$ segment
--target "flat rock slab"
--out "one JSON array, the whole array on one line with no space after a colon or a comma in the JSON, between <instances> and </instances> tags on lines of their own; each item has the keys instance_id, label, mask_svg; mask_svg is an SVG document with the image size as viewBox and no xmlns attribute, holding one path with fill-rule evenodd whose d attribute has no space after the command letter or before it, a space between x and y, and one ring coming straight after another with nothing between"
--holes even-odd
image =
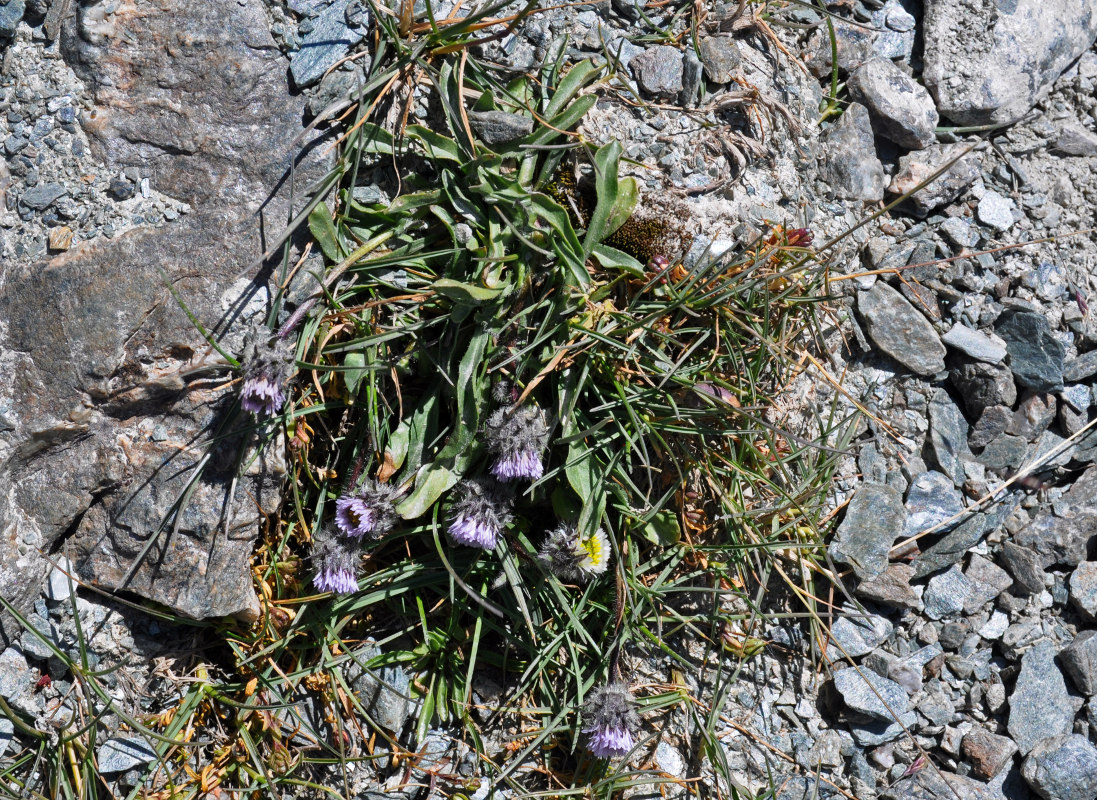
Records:
<instances>
[{"instance_id":1,"label":"flat rock slab","mask_svg":"<svg viewBox=\"0 0 1097 800\"><path fill-rule=\"evenodd\" d=\"M1025 652L1021 660L1021 669L1013 692L1009 699L1008 731L1022 753L1026 754L1045 738L1070 733L1076 710L1068 691L1064 677L1056 662L1057 647L1050 640L1042 639Z\"/></svg>"},{"instance_id":2,"label":"flat rock slab","mask_svg":"<svg viewBox=\"0 0 1097 800\"><path fill-rule=\"evenodd\" d=\"M941 800L946 797L956 800L998 800L999 795L982 782L943 771L931 764L908 778L903 778L880 794L880 800Z\"/></svg>"},{"instance_id":3,"label":"flat rock slab","mask_svg":"<svg viewBox=\"0 0 1097 800\"><path fill-rule=\"evenodd\" d=\"M868 580L881 574L887 569L889 551L895 540L903 531L906 519L906 511L902 504L901 496L894 488L880 484L862 484L852 497L843 520L829 549L832 559L839 563L848 564L861 579Z\"/></svg>"},{"instance_id":4,"label":"flat rock slab","mask_svg":"<svg viewBox=\"0 0 1097 800\"><path fill-rule=\"evenodd\" d=\"M869 291L859 292L857 298L858 310L865 321L866 333L882 351L916 374L930 376L944 370L946 349L930 322L908 301L900 293L883 282L877 281Z\"/></svg>"},{"instance_id":5,"label":"flat rock slab","mask_svg":"<svg viewBox=\"0 0 1097 800\"><path fill-rule=\"evenodd\" d=\"M65 550L80 579L111 590L125 588L193 618L234 615L252 619L259 611L248 566L261 519L277 507L284 463L277 447L239 478L229 501L239 450L249 444L248 420L229 421L234 399L224 370L185 380L179 373L208 347L167 287L171 285L195 315L231 349L239 346L250 314L263 314L247 302L266 288L241 276L256 273L265 235L277 234L287 217L288 203L271 192L285 177L297 151L291 141L301 131L302 101L289 97L285 63L270 37L268 20L260 1L189 0L141 6L123 4L93 25L82 18L103 8L76 3L61 32L60 54L91 89L94 103L85 123L94 156L118 172L134 165L194 210L163 229L137 228L114 239L78 246L45 263L6 263L0 293L0 316L8 322L0 349L11 368L0 382L0 400L15 410L5 439L19 456L5 461L7 485L15 487L0 507L0 593L25 609L50 565L34 553L21 557L20 548L33 538L34 550L49 551L70 531ZM228 425L184 509L172 511L207 450L206 444L223 423Z\"/></svg>"},{"instance_id":6,"label":"flat rock slab","mask_svg":"<svg viewBox=\"0 0 1097 800\"><path fill-rule=\"evenodd\" d=\"M862 64L850 75L847 85L853 99L867 107L880 134L905 148L922 149L936 141L935 131L938 123L938 112L927 90L887 58L876 57Z\"/></svg>"},{"instance_id":7,"label":"flat rock slab","mask_svg":"<svg viewBox=\"0 0 1097 800\"><path fill-rule=\"evenodd\" d=\"M836 196L849 200L860 200L874 202L882 199L885 182L883 166L876 153L870 117L866 107L857 103L851 103L836 124L827 132L824 153L824 161L820 169L820 178L827 183Z\"/></svg>"},{"instance_id":8,"label":"flat rock slab","mask_svg":"<svg viewBox=\"0 0 1097 800\"><path fill-rule=\"evenodd\" d=\"M923 150L910 153L900 159L898 171L888 186L888 192L899 195L915 192L907 201L915 215L921 217L928 216L933 210L954 200L979 177L979 164L975 154L966 152L968 146L961 144L931 145ZM945 171L920 189L915 189L930 179L941 170Z\"/></svg>"},{"instance_id":9,"label":"flat rock slab","mask_svg":"<svg viewBox=\"0 0 1097 800\"><path fill-rule=\"evenodd\" d=\"M1097 0L1014 0L992 4L978 0L926 0L924 11L924 81L935 98L940 115L960 125L1004 125L1018 120L1047 93L1056 77L1097 39Z\"/></svg>"},{"instance_id":10,"label":"flat rock slab","mask_svg":"<svg viewBox=\"0 0 1097 800\"><path fill-rule=\"evenodd\" d=\"M897 683L881 676L866 668L849 668L838 671L834 676L835 687L841 695L847 706L852 710L885 722L893 722L897 719L902 720L910 711L909 698L905 689Z\"/></svg>"},{"instance_id":11,"label":"flat rock slab","mask_svg":"<svg viewBox=\"0 0 1097 800\"><path fill-rule=\"evenodd\" d=\"M1010 368L1018 385L1037 392L1058 391L1064 387L1063 375L1065 358L1065 347L1054 335L1046 318L1041 314L1033 312L1015 312L1004 316L998 323L996 333L1006 342Z\"/></svg>"}]
</instances>

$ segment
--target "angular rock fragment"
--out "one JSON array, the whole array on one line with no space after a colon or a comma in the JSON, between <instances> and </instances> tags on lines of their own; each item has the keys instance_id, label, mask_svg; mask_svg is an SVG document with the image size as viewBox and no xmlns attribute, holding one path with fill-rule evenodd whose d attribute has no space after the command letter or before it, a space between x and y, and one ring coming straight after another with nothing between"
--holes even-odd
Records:
<instances>
[{"instance_id":1,"label":"angular rock fragment","mask_svg":"<svg viewBox=\"0 0 1097 800\"><path fill-rule=\"evenodd\" d=\"M923 149L936 140L935 131L938 121L938 115L932 99L925 89L889 59L877 57L863 63L850 75L847 86L854 100L868 107L879 134L908 149Z\"/></svg>"},{"instance_id":2,"label":"angular rock fragment","mask_svg":"<svg viewBox=\"0 0 1097 800\"><path fill-rule=\"evenodd\" d=\"M1021 667L1014 690L1009 699L1010 709L1007 728L1010 734L1022 754L1028 754L1042 739L1071 732L1076 709L1069 694L1064 677L1056 661L1057 649L1051 640L1041 639L1022 656Z\"/></svg>"},{"instance_id":3,"label":"angular rock fragment","mask_svg":"<svg viewBox=\"0 0 1097 800\"><path fill-rule=\"evenodd\" d=\"M849 200L878 201L882 199L885 179L883 166L876 153L870 119L866 108L854 102L847 108L833 128L826 134L823 163L820 168L820 177L838 197Z\"/></svg>"},{"instance_id":4,"label":"angular rock fragment","mask_svg":"<svg viewBox=\"0 0 1097 800\"><path fill-rule=\"evenodd\" d=\"M855 493L849 503L845 518L839 527L829 549L830 557L838 563L850 565L859 578L870 579L882 574L888 566L888 553L895 540L904 528L906 514L899 493L889 486L877 484L863 484Z\"/></svg>"},{"instance_id":5,"label":"angular rock fragment","mask_svg":"<svg viewBox=\"0 0 1097 800\"><path fill-rule=\"evenodd\" d=\"M933 210L954 200L975 181L979 174L978 160L974 154L966 152L968 148L964 144L932 145L921 151L912 152L899 160L899 170L888 186L888 192L899 195L915 192L907 201L918 217L928 216ZM943 169L941 174L920 189L916 188Z\"/></svg>"},{"instance_id":6,"label":"angular rock fragment","mask_svg":"<svg viewBox=\"0 0 1097 800\"><path fill-rule=\"evenodd\" d=\"M1026 782L1045 800L1075 800L1097 797L1097 749L1084 736L1072 734L1051 737L1041 741L1033 747L1022 764L1021 772Z\"/></svg>"},{"instance_id":7,"label":"angular rock fragment","mask_svg":"<svg viewBox=\"0 0 1097 800\"><path fill-rule=\"evenodd\" d=\"M935 330L925 316L919 312L898 292L879 280L870 290L858 293L857 301L858 309L865 322L866 333L880 349L911 371L920 375L933 375L945 369L944 357L946 350Z\"/></svg>"}]
</instances>

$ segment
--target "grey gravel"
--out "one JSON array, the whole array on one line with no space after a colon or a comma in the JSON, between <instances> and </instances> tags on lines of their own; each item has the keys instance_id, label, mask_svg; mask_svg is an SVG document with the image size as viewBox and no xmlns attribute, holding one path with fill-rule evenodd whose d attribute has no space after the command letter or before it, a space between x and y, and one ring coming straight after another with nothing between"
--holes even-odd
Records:
<instances>
[{"instance_id":1,"label":"grey gravel","mask_svg":"<svg viewBox=\"0 0 1097 800\"><path fill-rule=\"evenodd\" d=\"M492 146L509 142L530 134L533 130L533 120L529 117L521 114L494 110L483 112L468 112L469 124L485 144Z\"/></svg>"},{"instance_id":2,"label":"grey gravel","mask_svg":"<svg viewBox=\"0 0 1097 800\"><path fill-rule=\"evenodd\" d=\"M1034 645L1022 656L1020 672L1014 689L1009 699L1010 708L1007 727L1010 735L1017 744L1021 753L1028 754L1041 739L1071 732L1075 711L1069 695L1064 677L1056 661L1057 650L1054 643L1047 639L1042 639Z\"/></svg>"},{"instance_id":3,"label":"grey gravel","mask_svg":"<svg viewBox=\"0 0 1097 800\"><path fill-rule=\"evenodd\" d=\"M932 619L939 620L962 612L966 601L972 590L971 583L956 565L948 570L930 579L922 599L925 609L925 614Z\"/></svg>"},{"instance_id":4,"label":"grey gravel","mask_svg":"<svg viewBox=\"0 0 1097 800\"><path fill-rule=\"evenodd\" d=\"M714 83L721 84L727 84L733 79L735 71L739 66L741 59L738 47L732 38L723 36L703 37L699 44L700 58L703 65L705 77Z\"/></svg>"},{"instance_id":5,"label":"grey gravel","mask_svg":"<svg viewBox=\"0 0 1097 800\"><path fill-rule=\"evenodd\" d=\"M1061 127L1053 148L1059 153L1070 156L1080 156L1091 157L1097 155L1097 135L1073 121L1067 121Z\"/></svg>"},{"instance_id":6,"label":"grey gravel","mask_svg":"<svg viewBox=\"0 0 1097 800\"><path fill-rule=\"evenodd\" d=\"M938 123L938 115L932 99L926 90L887 58L876 57L862 64L850 75L847 86L853 99L868 108L878 133L907 149L922 149L935 141L935 129Z\"/></svg>"},{"instance_id":7,"label":"grey gravel","mask_svg":"<svg viewBox=\"0 0 1097 800\"><path fill-rule=\"evenodd\" d=\"M1071 734L1044 739L1034 746L1023 762L1021 770L1023 777L1034 790L1046 800L1077 800L1097 797L1097 749L1083 735Z\"/></svg>"},{"instance_id":8,"label":"grey gravel","mask_svg":"<svg viewBox=\"0 0 1097 800\"><path fill-rule=\"evenodd\" d=\"M681 51L671 46L659 45L646 48L644 52L632 58L630 66L640 86L649 96L677 96L683 89L683 63Z\"/></svg>"},{"instance_id":9,"label":"grey gravel","mask_svg":"<svg viewBox=\"0 0 1097 800\"><path fill-rule=\"evenodd\" d=\"M39 211L46 209L59 199L68 194L68 190L59 183L44 183L26 190L20 198L20 203L27 208Z\"/></svg>"},{"instance_id":10,"label":"grey gravel","mask_svg":"<svg viewBox=\"0 0 1097 800\"><path fill-rule=\"evenodd\" d=\"M933 375L945 369L944 357L947 351L928 319L898 292L883 282L877 282L872 288L857 295L858 310L865 321L866 333L880 349L911 371L920 375Z\"/></svg>"},{"instance_id":11,"label":"grey gravel","mask_svg":"<svg viewBox=\"0 0 1097 800\"><path fill-rule=\"evenodd\" d=\"M908 716L910 711L908 695L902 686L867 669L851 668L837 671L834 676L835 685L849 709L888 723Z\"/></svg>"},{"instance_id":12,"label":"grey gravel","mask_svg":"<svg viewBox=\"0 0 1097 800\"><path fill-rule=\"evenodd\" d=\"M959 217L949 217L941 223L940 229L945 236L956 245L963 248L973 248L979 243L980 235L977 229L966 219Z\"/></svg>"},{"instance_id":13,"label":"grey gravel","mask_svg":"<svg viewBox=\"0 0 1097 800\"><path fill-rule=\"evenodd\" d=\"M837 197L849 200L878 201L883 197L885 178L883 166L876 153L872 129L868 110L861 104L851 103L834 126L826 133L823 154L823 163L820 168L820 178Z\"/></svg>"},{"instance_id":14,"label":"grey gravel","mask_svg":"<svg viewBox=\"0 0 1097 800\"><path fill-rule=\"evenodd\" d=\"M327 70L348 53L351 47L361 41L365 34L365 27L350 27L347 23L348 0L336 0L313 20L313 28L302 40L300 48L291 56L290 71L297 88L304 88L319 82Z\"/></svg>"}]
</instances>

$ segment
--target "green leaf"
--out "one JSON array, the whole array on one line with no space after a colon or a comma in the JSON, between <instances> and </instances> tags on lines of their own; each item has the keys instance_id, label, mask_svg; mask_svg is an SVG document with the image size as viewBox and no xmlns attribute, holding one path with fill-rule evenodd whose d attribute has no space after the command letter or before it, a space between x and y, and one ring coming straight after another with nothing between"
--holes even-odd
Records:
<instances>
[{"instance_id":1,"label":"green leaf","mask_svg":"<svg viewBox=\"0 0 1097 800\"><path fill-rule=\"evenodd\" d=\"M613 247L603 244L595 244L591 255L606 269L619 269L640 278L646 277L644 265L630 255Z\"/></svg>"},{"instance_id":2,"label":"green leaf","mask_svg":"<svg viewBox=\"0 0 1097 800\"><path fill-rule=\"evenodd\" d=\"M406 130L406 134L420 143L423 147L427 157L433 160L448 160L461 163L463 160L460 148L457 142L420 125L409 125Z\"/></svg>"},{"instance_id":3,"label":"green leaf","mask_svg":"<svg viewBox=\"0 0 1097 800\"><path fill-rule=\"evenodd\" d=\"M432 288L439 294L455 302L476 305L494 299L502 293L503 288L486 288L449 279L439 279L432 284Z\"/></svg>"},{"instance_id":4,"label":"green leaf","mask_svg":"<svg viewBox=\"0 0 1097 800\"><path fill-rule=\"evenodd\" d=\"M415 487L409 496L395 508L397 512L404 520L416 519L426 513L441 496L458 482L458 476L447 467L435 462L421 467L415 479Z\"/></svg>"},{"instance_id":5,"label":"green leaf","mask_svg":"<svg viewBox=\"0 0 1097 800\"><path fill-rule=\"evenodd\" d=\"M596 177L596 204L587 228L583 244L584 257L589 257L595 244L599 243L610 233L606 231L606 224L617 201L618 191L618 174L619 160L623 149L620 141L615 139L597 150L594 156L594 165Z\"/></svg>"},{"instance_id":6,"label":"green leaf","mask_svg":"<svg viewBox=\"0 0 1097 800\"><path fill-rule=\"evenodd\" d=\"M629 218L634 212L639 200L639 193L636 179L630 176L623 178L618 181L616 200L605 222L602 240L616 232Z\"/></svg>"},{"instance_id":7,"label":"green leaf","mask_svg":"<svg viewBox=\"0 0 1097 800\"><path fill-rule=\"evenodd\" d=\"M559 257L565 262L573 285L584 287L589 283L589 275L586 270L582 246L573 228L566 210L546 195L539 193L532 195L532 212L539 218L545 221L559 236L553 239L552 244Z\"/></svg>"},{"instance_id":8,"label":"green leaf","mask_svg":"<svg viewBox=\"0 0 1097 800\"><path fill-rule=\"evenodd\" d=\"M324 202L320 202L308 216L308 224L310 231L320 247L322 252L329 261L337 263L341 261L345 255L339 243L339 238L329 210Z\"/></svg>"},{"instance_id":9,"label":"green leaf","mask_svg":"<svg viewBox=\"0 0 1097 800\"><path fill-rule=\"evenodd\" d=\"M594 454L584 443L577 442L570 445L565 473L571 487L585 503L591 497L596 481Z\"/></svg>"},{"instance_id":10,"label":"green leaf","mask_svg":"<svg viewBox=\"0 0 1097 800\"><path fill-rule=\"evenodd\" d=\"M670 546L678 543L681 538L681 530L677 516L672 511L660 511L655 513L649 521L641 524L636 531L651 543L664 546Z\"/></svg>"},{"instance_id":11,"label":"green leaf","mask_svg":"<svg viewBox=\"0 0 1097 800\"><path fill-rule=\"evenodd\" d=\"M343 365L346 369L343 373L343 377L349 397L356 397L358 386L369 370L365 368L366 361L364 353L358 352L349 352L343 360Z\"/></svg>"},{"instance_id":12,"label":"green leaf","mask_svg":"<svg viewBox=\"0 0 1097 800\"><path fill-rule=\"evenodd\" d=\"M588 83L595 79L601 72L601 67L594 64L590 59L576 63L561 80L544 112L545 117L551 118L560 113L579 90Z\"/></svg>"},{"instance_id":13,"label":"green leaf","mask_svg":"<svg viewBox=\"0 0 1097 800\"><path fill-rule=\"evenodd\" d=\"M403 465L407 455L410 441L411 429L409 422L405 418L389 436L384 456L385 462L392 472L399 470Z\"/></svg>"}]
</instances>

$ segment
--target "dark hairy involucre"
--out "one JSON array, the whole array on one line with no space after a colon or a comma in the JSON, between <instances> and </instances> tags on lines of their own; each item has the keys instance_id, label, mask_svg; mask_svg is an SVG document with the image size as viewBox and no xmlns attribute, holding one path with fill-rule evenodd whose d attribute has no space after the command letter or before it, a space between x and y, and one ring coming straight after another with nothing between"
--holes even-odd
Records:
<instances>
[{"instance_id":1,"label":"dark hairy involucre","mask_svg":"<svg viewBox=\"0 0 1097 800\"><path fill-rule=\"evenodd\" d=\"M242 409L258 416L267 416L275 414L281 409L285 401L285 387L294 373L294 361L291 343L273 335L263 327L249 333L241 360L244 371L244 378L240 393L240 401Z\"/></svg>"},{"instance_id":2,"label":"dark hairy involucre","mask_svg":"<svg viewBox=\"0 0 1097 800\"><path fill-rule=\"evenodd\" d=\"M635 710L635 702L626 684L618 681L609 683L593 692L583 709L584 731L589 736L588 747L593 754L601 758L619 757L628 753L635 744L634 736L639 726L639 718Z\"/></svg>"},{"instance_id":3,"label":"dark hairy involucre","mask_svg":"<svg viewBox=\"0 0 1097 800\"><path fill-rule=\"evenodd\" d=\"M379 539L386 535L396 525L397 515L395 508L396 488L388 484L383 484L373 479L366 479L353 494L355 500L360 501L360 505L369 510L369 524L358 533L353 533L349 535L365 535L372 539Z\"/></svg>"},{"instance_id":4,"label":"dark hairy involucre","mask_svg":"<svg viewBox=\"0 0 1097 800\"><path fill-rule=\"evenodd\" d=\"M356 543L325 528L320 528L314 535L312 557L315 565L314 586L321 591L339 594L357 591L357 573L360 551Z\"/></svg>"}]
</instances>

